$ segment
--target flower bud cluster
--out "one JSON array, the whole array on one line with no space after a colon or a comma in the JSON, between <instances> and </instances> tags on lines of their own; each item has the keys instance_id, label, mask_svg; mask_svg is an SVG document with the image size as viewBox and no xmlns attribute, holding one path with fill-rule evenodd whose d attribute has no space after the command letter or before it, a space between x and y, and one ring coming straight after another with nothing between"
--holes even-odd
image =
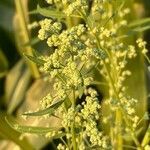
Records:
<instances>
[{"instance_id":1,"label":"flower bud cluster","mask_svg":"<svg viewBox=\"0 0 150 150\"><path fill-rule=\"evenodd\" d=\"M42 109L44 109L51 105L52 101L53 103L53 99L51 95L52 94L49 94L43 98L40 102L40 105Z\"/></svg>"},{"instance_id":2,"label":"flower bud cluster","mask_svg":"<svg viewBox=\"0 0 150 150\"><path fill-rule=\"evenodd\" d=\"M98 146L105 149L106 147L107 149L107 139L103 134L101 131L99 131L97 124L97 120L99 120L99 118L100 114L99 116L101 105L100 107L99 101L97 97L98 96L97 91L93 90L95 89L90 88L85 92L90 95L86 97L85 102L84 104L83 102L83 109L81 111L82 116L85 121L84 120L85 132L84 134L88 136L90 139L91 144L95 146Z\"/></svg>"},{"instance_id":3,"label":"flower bud cluster","mask_svg":"<svg viewBox=\"0 0 150 150\"><path fill-rule=\"evenodd\" d=\"M55 35L59 34L60 30L61 32L62 26L60 22L54 22L50 19L45 19L39 22L39 23L41 27L41 30L40 28L38 36L40 40L44 40L48 38L49 37L54 34Z\"/></svg>"},{"instance_id":4,"label":"flower bud cluster","mask_svg":"<svg viewBox=\"0 0 150 150\"><path fill-rule=\"evenodd\" d=\"M136 41L138 45L138 46L141 50L141 52L145 55L148 51L146 48L146 42L142 40L144 39L139 38L140 39L136 39L138 40Z\"/></svg>"},{"instance_id":5,"label":"flower bud cluster","mask_svg":"<svg viewBox=\"0 0 150 150\"><path fill-rule=\"evenodd\" d=\"M81 12L85 14L88 8L88 4L87 0L75 0L69 1L71 0L65 0L64 4L68 4L68 6L66 10L64 11L67 16L69 16L73 14L79 14L79 12Z\"/></svg>"}]
</instances>

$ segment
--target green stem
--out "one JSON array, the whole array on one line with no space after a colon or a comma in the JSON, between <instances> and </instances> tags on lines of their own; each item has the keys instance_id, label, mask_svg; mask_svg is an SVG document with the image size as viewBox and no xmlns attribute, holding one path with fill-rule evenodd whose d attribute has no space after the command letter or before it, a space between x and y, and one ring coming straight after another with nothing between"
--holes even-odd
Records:
<instances>
[{"instance_id":1,"label":"green stem","mask_svg":"<svg viewBox=\"0 0 150 150\"><path fill-rule=\"evenodd\" d=\"M149 126L144 137L141 145L142 145L142 147L146 146L150 141L150 124Z\"/></svg>"},{"instance_id":2,"label":"green stem","mask_svg":"<svg viewBox=\"0 0 150 150\"><path fill-rule=\"evenodd\" d=\"M129 132L134 142L137 147L138 150L143 150L141 145L139 141L138 140L138 139L135 134L134 131L130 130ZM124 115L124 120L129 129L131 128L127 117L126 118L126 113L124 112L122 112L123 117Z\"/></svg>"},{"instance_id":3,"label":"green stem","mask_svg":"<svg viewBox=\"0 0 150 150\"><path fill-rule=\"evenodd\" d=\"M122 115L120 110L118 108L116 111L116 122L117 132L116 130L117 135L114 136L116 136L115 141L116 139L115 144L116 142L115 146L115 149L118 150L122 150L123 148L123 142L121 130L122 120Z\"/></svg>"},{"instance_id":4,"label":"green stem","mask_svg":"<svg viewBox=\"0 0 150 150\"><path fill-rule=\"evenodd\" d=\"M30 41L30 36L29 31L27 25L27 20L28 20L26 16L26 12L24 6L23 7L23 2L20 0L15 0L15 3L17 12L17 16L19 20L21 32L23 33L21 33L23 37L22 36L22 40L21 42L19 37L18 39L19 41L18 40L19 46L22 41L22 45L23 44L31 42ZM27 62L27 63L29 67L31 70L32 75L36 78L38 78L40 75L38 70L36 64L32 63L34 62L28 61ZM22 49L19 49L20 54L22 55L23 53L23 49L25 50L26 54L31 55L32 55L32 50L31 46L27 46Z\"/></svg>"},{"instance_id":5,"label":"green stem","mask_svg":"<svg viewBox=\"0 0 150 150\"><path fill-rule=\"evenodd\" d=\"M76 136L75 129L75 122L73 121L71 128L72 138L73 150L77 150ZM73 98L72 105L75 110L75 101L76 103L75 94L75 90L73 87ZM75 119L75 115L74 113L74 117Z\"/></svg>"}]
</instances>

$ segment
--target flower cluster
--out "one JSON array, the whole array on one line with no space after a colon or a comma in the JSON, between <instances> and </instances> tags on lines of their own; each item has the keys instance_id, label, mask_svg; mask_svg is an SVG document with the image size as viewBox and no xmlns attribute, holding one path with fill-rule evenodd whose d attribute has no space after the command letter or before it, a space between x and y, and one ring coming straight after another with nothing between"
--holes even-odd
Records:
<instances>
[{"instance_id":1,"label":"flower cluster","mask_svg":"<svg viewBox=\"0 0 150 150\"><path fill-rule=\"evenodd\" d=\"M98 98L97 99L98 93L94 89L90 88L86 90L85 93L87 95L85 100L82 104L77 106L76 109L72 108L72 107L68 109L67 114L65 112L63 115L63 119L62 123L63 127L70 129L71 129L72 123L73 122L75 122L75 128L80 129L79 132L78 130L80 136L82 137L82 141L87 140L87 142L89 138L89 144L90 142L91 146L98 146L104 149L108 148L107 147L108 139L107 137L103 135L103 133L99 130L97 122L100 118L99 117L100 110L101 106L100 106ZM79 147L83 149L85 149L86 145L86 143L82 142L83 143L78 143ZM71 136L68 132L67 135L68 140Z\"/></svg>"},{"instance_id":2,"label":"flower cluster","mask_svg":"<svg viewBox=\"0 0 150 150\"><path fill-rule=\"evenodd\" d=\"M52 99L67 99L68 100L64 105L60 107L62 120L62 126L66 133L66 140L77 143L79 149L86 149L89 145L92 147L97 146L101 149L108 149L108 137L104 136L99 126L101 105L98 98L98 94L96 90L89 88L94 79L93 70L99 73L108 85L106 89L106 94L103 101L108 105L112 114L110 115L114 125L116 123L118 110L121 115L123 115L121 124L125 123L126 127L133 131L138 127L139 118L136 114L136 108L137 100L128 96L124 82L132 73L126 66L129 59L133 59L137 56L136 47L131 44L127 45L125 41L127 36L123 36L127 24L126 15L130 12L130 8L124 8L121 3L118 9L112 0L96 0L92 1L84 0L47 0L48 4L52 5L54 4L57 9L63 11L66 15L60 23L57 19L45 19L40 22L41 29L39 31L38 39L46 40L47 44L52 51L51 51L50 55L40 57L43 61L40 70L51 78L54 81L53 88L55 92L53 98L49 95L40 102L43 108L48 106L52 103ZM147 53L146 44L142 39L138 39L137 42L138 47L141 48L144 55ZM80 93L80 89L82 89L81 95L85 89L85 98L82 99L84 101L78 104L78 95L81 98ZM65 145L59 144L57 148L63 150L69 148ZM76 23L72 17L82 18L82 20L78 20ZM70 18L71 26L64 23ZM112 131L112 137L116 135L115 127ZM74 96L71 95L73 90ZM83 24L76 24L79 23L84 22ZM71 100L73 96L75 100ZM62 7L57 6L62 4ZM125 122L129 122L129 125Z\"/></svg>"},{"instance_id":3,"label":"flower cluster","mask_svg":"<svg viewBox=\"0 0 150 150\"><path fill-rule=\"evenodd\" d=\"M60 31L62 27L61 23L57 22L52 23L54 22L50 19L45 19L39 22L39 23L41 27L40 31L39 29L39 34L38 35L39 39L44 40L51 36L51 35L55 35L59 34Z\"/></svg>"},{"instance_id":4,"label":"flower cluster","mask_svg":"<svg viewBox=\"0 0 150 150\"><path fill-rule=\"evenodd\" d=\"M71 0L73 1L68 0L64 0L63 3L63 4L67 4L68 6L66 10L64 12L69 16L73 14L79 14L79 16L81 12L82 13L86 14L88 7L88 1L86 0Z\"/></svg>"},{"instance_id":5,"label":"flower cluster","mask_svg":"<svg viewBox=\"0 0 150 150\"><path fill-rule=\"evenodd\" d=\"M83 105L83 109L81 111L82 116L85 121L84 122L85 129L84 134L91 139L90 140L90 141L92 145L102 147L104 149L106 149L108 145L107 144L107 139L103 134L100 130L99 132L97 121L99 120L100 114L99 116L101 106L100 106L98 98L97 99L98 94L94 89L90 88L89 88L87 92L87 94L89 94L90 95L86 97L85 101L86 102L81 105Z\"/></svg>"},{"instance_id":6,"label":"flower cluster","mask_svg":"<svg viewBox=\"0 0 150 150\"><path fill-rule=\"evenodd\" d=\"M42 109L44 109L51 105L51 104L53 101L53 97L49 94L43 98L40 102L40 107L41 105Z\"/></svg>"},{"instance_id":7,"label":"flower cluster","mask_svg":"<svg viewBox=\"0 0 150 150\"><path fill-rule=\"evenodd\" d=\"M145 55L148 51L146 48L146 43L147 42L143 41L144 40L140 38L136 41L137 43L139 48L143 50L140 51Z\"/></svg>"},{"instance_id":8,"label":"flower cluster","mask_svg":"<svg viewBox=\"0 0 150 150\"><path fill-rule=\"evenodd\" d=\"M83 37L82 37L86 30L86 29L83 24L73 27L70 29L61 31L61 27L60 23L52 23L52 21L47 19L44 20L40 22L41 26L40 32L43 29L45 34L41 36L46 37L47 41L49 47L55 47L55 51L48 57L47 56L40 58L45 61L44 65L40 68L42 72L46 72L50 74L52 78L56 77L56 76L62 79L61 82L63 79L63 83L61 83L65 89L70 89L73 87L76 89L81 86L87 86L91 83L92 79L91 77L83 77L83 74L80 68L83 67L80 65L88 66L95 65L92 63L90 63L90 58L85 56L90 56L92 55L91 48L90 50L88 49L86 44L84 44L85 41ZM82 60L82 64L79 63L80 60ZM40 33L39 31L39 37L41 37Z\"/></svg>"}]
</instances>

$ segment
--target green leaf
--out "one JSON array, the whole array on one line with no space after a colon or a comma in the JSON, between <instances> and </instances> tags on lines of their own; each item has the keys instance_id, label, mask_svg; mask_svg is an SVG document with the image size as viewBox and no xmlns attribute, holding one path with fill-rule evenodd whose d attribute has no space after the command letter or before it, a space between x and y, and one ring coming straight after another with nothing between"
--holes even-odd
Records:
<instances>
[{"instance_id":1,"label":"green leaf","mask_svg":"<svg viewBox=\"0 0 150 150\"><path fill-rule=\"evenodd\" d=\"M36 57L40 57L41 55L41 53L34 49L32 49L33 56Z\"/></svg>"},{"instance_id":2,"label":"green leaf","mask_svg":"<svg viewBox=\"0 0 150 150\"><path fill-rule=\"evenodd\" d=\"M79 98L81 98L84 92L84 87L81 86L78 88Z\"/></svg>"},{"instance_id":3,"label":"green leaf","mask_svg":"<svg viewBox=\"0 0 150 150\"><path fill-rule=\"evenodd\" d=\"M24 44L21 45L25 46L33 46L40 42L40 39L38 37L34 37L36 38L33 38L28 42Z\"/></svg>"},{"instance_id":4,"label":"green leaf","mask_svg":"<svg viewBox=\"0 0 150 150\"><path fill-rule=\"evenodd\" d=\"M30 60L38 65L42 65L46 62L45 61L37 57L28 55L26 54L23 55Z\"/></svg>"},{"instance_id":5,"label":"green leaf","mask_svg":"<svg viewBox=\"0 0 150 150\"><path fill-rule=\"evenodd\" d=\"M33 150L32 146L30 144L26 139L27 138L20 139L21 134L15 130L11 128L8 124L5 119L5 117L10 117L8 118L12 117L11 118L13 117L9 116L4 112L0 111L0 137L7 140L10 140L14 142L18 145L24 150Z\"/></svg>"},{"instance_id":6,"label":"green leaf","mask_svg":"<svg viewBox=\"0 0 150 150\"><path fill-rule=\"evenodd\" d=\"M146 30L150 29L150 24L149 26L150 22L150 18L144 18L142 19L136 20L130 23L129 26L129 27L133 29L133 31L140 32L146 31Z\"/></svg>"},{"instance_id":7,"label":"green leaf","mask_svg":"<svg viewBox=\"0 0 150 150\"><path fill-rule=\"evenodd\" d=\"M133 29L133 31L139 32L143 32L150 29L150 25L146 25L148 26L138 27Z\"/></svg>"},{"instance_id":8,"label":"green leaf","mask_svg":"<svg viewBox=\"0 0 150 150\"><path fill-rule=\"evenodd\" d=\"M140 26L144 24L149 24L150 22L150 18L144 18L142 19L136 20L132 22L127 26L132 27Z\"/></svg>"},{"instance_id":9,"label":"green leaf","mask_svg":"<svg viewBox=\"0 0 150 150\"><path fill-rule=\"evenodd\" d=\"M58 139L66 135L66 133L60 133L54 136L53 135L53 139Z\"/></svg>"},{"instance_id":10,"label":"green leaf","mask_svg":"<svg viewBox=\"0 0 150 150\"><path fill-rule=\"evenodd\" d=\"M48 114L50 115L61 105L64 101L65 100L61 100L55 103L49 107L45 109L35 112L31 113L25 113L22 115L33 116L40 116Z\"/></svg>"},{"instance_id":11,"label":"green leaf","mask_svg":"<svg viewBox=\"0 0 150 150\"><path fill-rule=\"evenodd\" d=\"M46 8L42 8L38 5L37 4L37 9L30 12L30 14L38 14L38 13L42 15L42 16L56 18L65 18L66 16L64 13L55 9L52 10L52 7L51 9L49 8L50 9Z\"/></svg>"},{"instance_id":12,"label":"green leaf","mask_svg":"<svg viewBox=\"0 0 150 150\"><path fill-rule=\"evenodd\" d=\"M19 61L8 74L6 78L6 84L5 88L7 104L8 108L7 106L7 112L10 114L15 110L22 101L24 98L25 94L30 82L31 76L31 74L28 68L25 66L23 61Z\"/></svg>"},{"instance_id":13,"label":"green leaf","mask_svg":"<svg viewBox=\"0 0 150 150\"><path fill-rule=\"evenodd\" d=\"M58 132L59 129L58 128L50 127L41 127L27 126L20 125L17 123L7 118L6 119L7 124L8 123L10 127L17 131L21 133L25 133L38 134L45 134L52 131L56 131L57 130Z\"/></svg>"}]
</instances>

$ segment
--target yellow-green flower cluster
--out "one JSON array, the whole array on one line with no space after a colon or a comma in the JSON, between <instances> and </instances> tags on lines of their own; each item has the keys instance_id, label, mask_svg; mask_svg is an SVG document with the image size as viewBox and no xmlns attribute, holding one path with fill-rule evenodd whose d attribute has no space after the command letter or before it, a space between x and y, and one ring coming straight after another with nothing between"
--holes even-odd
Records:
<instances>
[{"instance_id":1,"label":"yellow-green flower cluster","mask_svg":"<svg viewBox=\"0 0 150 150\"><path fill-rule=\"evenodd\" d=\"M74 116L75 112L74 108L70 107L72 108L69 108L67 114L65 113L64 112L63 117L62 126L66 128L67 126L68 128L71 127L72 123L73 121L74 123L74 119L75 115Z\"/></svg>"},{"instance_id":2,"label":"yellow-green flower cluster","mask_svg":"<svg viewBox=\"0 0 150 150\"><path fill-rule=\"evenodd\" d=\"M69 16L73 14L80 14L81 11L83 13L86 14L88 7L88 1L86 0L75 0L69 1L71 0L65 0L63 3L68 5L67 9L63 12L67 13L65 14Z\"/></svg>"},{"instance_id":3,"label":"yellow-green flower cluster","mask_svg":"<svg viewBox=\"0 0 150 150\"><path fill-rule=\"evenodd\" d=\"M63 78L63 79L65 83L63 86L67 89L74 87L76 89L80 86L87 86L91 83L92 79L91 77L85 77L82 75L82 71L80 70L81 66L78 62L82 60L84 68L85 67L93 65L95 64L91 63L90 62L90 58L92 54L91 49L88 49L86 44L84 42L86 41L82 37L86 30L86 29L83 24L79 24L78 26L75 26L67 30L60 31L61 29L60 23L54 22L50 20L44 19L46 20L41 21L41 29L39 30L43 30L47 33L45 36L47 40L49 47L53 47L56 49L55 50L50 56L46 56L42 58L45 62L41 68L41 72L49 73L52 78L57 77L55 76Z\"/></svg>"},{"instance_id":4,"label":"yellow-green flower cluster","mask_svg":"<svg viewBox=\"0 0 150 150\"><path fill-rule=\"evenodd\" d=\"M107 144L107 139L103 134L101 131L99 131L97 124L97 120L99 119L100 115L99 116L101 106L100 106L98 98L97 99L98 94L94 89L90 88L86 91L88 92L86 93L90 95L86 97L85 102L84 104L83 102L83 109L81 111L81 116L83 117L84 121L85 130L84 133L87 137L89 137L91 144L91 145L95 146L99 146L101 148L106 149L108 145Z\"/></svg>"},{"instance_id":5,"label":"yellow-green flower cluster","mask_svg":"<svg viewBox=\"0 0 150 150\"><path fill-rule=\"evenodd\" d=\"M57 22L54 22L50 19L45 19L41 21L40 22L41 30L40 28L38 36L40 40L44 40L48 38L49 37L54 34L55 35L59 34L60 31L62 27L61 23Z\"/></svg>"},{"instance_id":6,"label":"yellow-green flower cluster","mask_svg":"<svg viewBox=\"0 0 150 150\"><path fill-rule=\"evenodd\" d=\"M88 88L88 94L90 94L90 96L87 96L85 100L85 103L83 103L84 109L81 110L82 115L84 119L87 119L92 117L96 119L96 120L99 119L99 109L101 108L97 97L97 92L94 90L90 88L89 90Z\"/></svg>"},{"instance_id":7,"label":"yellow-green flower cluster","mask_svg":"<svg viewBox=\"0 0 150 150\"><path fill-rule=\"evenodd\" d=\"M52 98L51 94L49 94L43 98L40 102L40 105L42 109L44 109L51 105L51 104L53 101L53 96Z\"/></svg>"},{"instance_id":8,"label":"yellow-green flower cluster","mask_svg":"<svg viewBox=\"0 0 150 150\"><path fill-rule=\"evenodd\" d=\"M145 55L148 51L146 47L146 41L142 40L144 39L139 38L136 42L137 42L138 46L141 50L141 52Z\"/></svg>"},{"instance_id":9,"label":"yellow-green flower cluster","mask_svg":"<svg viewBox=\"0 0 150 150\"><path fill-rule=\"evenodd\" d=\"M99 116L101 105L100 107L99 101L97 97L98 95L97 91L91 88L90 88L85 91L86 97L85 102L83 102L81 106L80 103L75 109L72 107L69 108L67 112L68 113L63 113L63 118L62 125L64 128L71 129L72 123L73 121L75 124L75 128L79 129L78 134L83 138L81 144L80 141L77 141L80 148L84 150L85 148L86 150L86 143L82 142L86 139L89 142L91 146L97 146L101 148L106 149L108 145L108 139L107 137L103 135L103 133L99 130L97 122L99 120ZM71 138L71 134L66 130L68 133L67 132L67 137L68 139Z\"/></svg>"},{"instance_id":10,"label":"yellow-green flower cluster","mask_svg":"<svg viewBox=\"0 0 150 150\"><path fill-rule=\"evenodd\" d=\"M64 145L60 143L59 145L58 143L57 149L60 150L67 150L65 145Z\"/></svg>"}]
</instances>

